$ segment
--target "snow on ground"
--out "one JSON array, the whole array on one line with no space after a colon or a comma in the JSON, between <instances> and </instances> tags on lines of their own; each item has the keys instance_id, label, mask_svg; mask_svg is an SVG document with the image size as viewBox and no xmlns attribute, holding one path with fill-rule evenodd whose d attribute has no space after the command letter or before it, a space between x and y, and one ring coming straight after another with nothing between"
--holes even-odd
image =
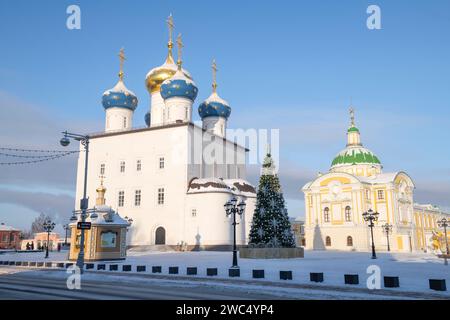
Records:
<instances>
[{"instance_id":1,"label":"snow on ground","mask_svg":"<svg viewBox=\"0 0 450 320\"><path fill-rule=\"evenodd\" d=\"M305 259L239 259L241 274L240 279L245 280L252 279L252 269L265 269L265 279L257 279L263 281L267 280L287 283L308 284L316 284L309 281L309 272L324 272L324 282L316 286L340 286L366 288L367 272L367 268L372 265L380 266L381 276L399 276L400 288L388 289L398 291L416 291L432 293L450 297L448 292L437 292L429 289L429 279L446 279L447 284L450 284L450 266L445 266L442 260L431 254L419 253L377 253L378 259L372 261L370 253L360 252L314 251L305 251ZM112 263L138 265L147 265L147 273L151 273L151 266L162 266L162 274L168 275L168 266L178 266L180 275L186 276L186 267L198 267L198 276L206 277L206 268L218 268L218 278L228 278L228 269L231 265L232 257L231 252L214 252L210 251L192 252L137 252L129 251L126 261L106 262L99 263ZM0 260L29 261L45 261L43 253L6 253L0 255ZM359 274L360 284L355 286L344 285L344 274ZM67 252L51 252L48 261L67 261ZM293 274L293 280L287 281L279 280L279 274L280 270L291 270ZM380 284L383 288L383 280Z\"/></svg>"},{"instance_id":2,"label":"snow on ground","mask_svg":"<svg viewBox=\"0 0 450 320\"><path fill-rule=\"evenodd\" d=\"M322 289L306 288L296 288L277 286L269 286L261 284L249 284L248 282L240 281L226 282L228 281L207 281L180 279L174 281L163 278L154 278L136 277L129 274L124 274L114 273L110 275L108 274L93 272L95 273L83 273L81 281L81 286L83 289L83 281L96 281L102 283L114 283L119 285L122 290L129 288L126 284L150 286L155 285L161 287L182 288L199 288L212 287L219 292L225 290L243 291L249 294L269 294L271 299L274 296L280 299L297 299L320 300L350 299L369 300L392 300L419 299L421 298L404 296L400 295L396 296L391 296L388 291L375 295L368 291L364 292L331 290L326 287ZM26 271L28 276L37 277L41 279L67 279L68 273L61 270L57 270L60 272L48 271L44 269L39 271ZM10 273L23 272L23 269L12 267Z\"/></svg>"}]
</instances>

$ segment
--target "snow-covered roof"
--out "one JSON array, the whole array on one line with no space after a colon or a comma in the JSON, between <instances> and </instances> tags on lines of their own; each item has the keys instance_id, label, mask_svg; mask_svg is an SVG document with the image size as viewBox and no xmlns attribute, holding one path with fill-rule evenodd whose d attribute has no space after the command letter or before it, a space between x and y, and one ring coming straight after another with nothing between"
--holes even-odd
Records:
<instances>
[{"instance_id":1,"label":"snow-covered roof","mask_svg":"<svg viewBox=\"0 0 450 320\"><path fill-rule=\"evenodd\" d=\"M152 69L147 73L146 78L150 77L151 76L157 71L164 69L168 69L170 70L177 71L178 67L173 61L170 61L166 60L164 64L160 66L156 67ZM182 71L187 77L192 78L189 72L186 70L182 68Z\"/></svg>"},{"instance_id":2,"label":"snow-covered roof","mask_svg":"<svg viewBox=\"0 0 450 320\"><path fill-rule=\"evenodd\" d=\"M230 106L229 105L229 103L225 100L220 97L216 92L214 92L203 102L207 103L214 102L218 102L224 105Z\"/></svg>"},{"instance_id":3,"label":"snow-covered roof","mask_svg":"<svg viewBox=\"0 0 450 320\"><path fill-rule=\"evenodd\" d=\"M446 212L439 207L435 205L431 204L422 204L414 203L414 208L415 210L432 211L438 213L444 214L446 215L450 215L450 213L448 212Z\"/></svg>"},{"instance_id":4,"label":"snow-covered roof","mask_svg":"<svg viewBox=\"0 0 450 320\"><path fill-rule=\"evenodd\" d=\"M256 197L256 191L254 186L247 181L243 179L231 179L209 178L194 178L191 182L188 189L188 194L196 193L211 192L222 192L248 197Z\"/></svg>"},{"instance_id":5,"label":"snow-covered roof","mask_svg":"<svg viewBox=\"0 0 450 320\"><path fill-rule=\"evenodd\" d=\"M6 225L3 223L1 223L0 226L0 231L20 231L20 230L10 226Z\"/></svg>"},{"instance_id":6,"label":"snow-covered roof","mask_svg":"<svg viewBox=\"0 0 450 320\"><path fill-rule=\"evenodd\" d=\"M125 94L126 95L131 95L136 96L133 92L126 87L122 80L119 80L113 88L107 90L102 94L104 95L108 95L112 92L120 92Z\"/></svg>"},{"instance_id":7,"label":"snow-covered roof","mask_svg":"<svg viewBox=\"0 0 450 320\"><path fill-rule=\"evenodd\" d=\"M366 177L359 177L358 175L358 179L362 182L370 183L373 184L382 183L386 183L393 182L398 174L400 172L392 172L388 173L383 173Z\"/></svg>"},{"instance_id":8,"label":"snow-covered roof","mask_svg":"<svg viewBox=\"0 0 450 320\"><path fill-rule=\"evenodd\" d=\"M87 222L91 222L92 225L100 225L121 226L129 226L130 224L128 221L121 217L118 213L111 209L111 207L106 205L100 205L95 207L96 211L94 217L91 215L84 220ZM73 225L79 221L75 221L70 224Z\"/></svg>"},{"instance_id":9,"label":"snow-covered roof","mask_svg":"<svg viewBox=\"0 0 450 320\"><path fill-rule=\"evenodd\" d=\"M345 166L359 164L381 165L380 161L374 153L368 149L360 145L354 146L355 145L350 145L343 150L338 153L333 160L331 166L332 168L341 166Z\"/></svg>"},{"instance_id":10,"label":"snow-covered roof","mask_svg":"<svg viewBox=\"0 0 450 320\"><path fill-rule=\"evenodd\" d=\"M310 186L314 181L315 180L311 181L310 181L305 184L302 188L302 190L308 189Z\"/></svg>"},{"instance_id":11,"label":"snow-covered roof","mask_svg":"<svg viewBox=\"0 0 450 320\"><path fill-rule=\"evenodd\" d=\"M243 179L225 179L224 182L226 183L233 193L233 194L246 196L247 197L256 197L256 190L254 186L247 181Z\"/></svg>"},{"instance_id":12,"label":"snow-covered roof","mask_svg":"<svg viewBox=\"0 0 450 320\"><path fill-rule=\"evenodd\" d=\"M167 82L175 80L183 80L187 83L195 86L196 85L194 81L190 78L186 76L183 69L180 71L178 68L176 72L171 78L170 78L164 81Z\"/></svg>"},{"instance_id":13,"label":"snow-covered roof","mask_svg":"<svg viewBox=\"0 0 450 320\"><path fill-rule=\"evenodd\" d=\"M313 183L319 180L317 179L327 178L331 175L342 176L348 176L362 183L365 183L373 185L380 184L385 184L394 182L397 176L401 174L407 177L410 181L413 188L414 188L414 183L412 180L405 172L400 171L398 172L394 172L377 174L366 177L364 176L357 176L350 173L338 172L331 172L321 175L312 181L308 182L303 186L302 190L305 190L311 187Z\"/></svg>"},{"instance_id":14,"label":"snow-covered roof","mask_svg":"<svg viewBox=\"0 0 450 320\"><path fill-rule=\"evenodd\" d=\"M372 184L384 184L394 182L397 176L402 175L407 177L410 181L412 185L412 187L414 187L414 183L412 179L404 172L403 171L399 171L397 172L383 173L366 177L362 177L358 176L357 178L362 182Z\"/></svg>"},{"instance_id":15,"label":"snow-covered roof","mask_svg":"<svg viewBox=\"0 0 450 320\"><path fill-rule=\"evenodd\" d=\"M188 190L188 194L203 192L221 192L230 193L232 192L230 188L224 181L224 180L217 178L205 178L201 179L197 178L193 179L189 185Z\"/></svg>"}]
</instances>

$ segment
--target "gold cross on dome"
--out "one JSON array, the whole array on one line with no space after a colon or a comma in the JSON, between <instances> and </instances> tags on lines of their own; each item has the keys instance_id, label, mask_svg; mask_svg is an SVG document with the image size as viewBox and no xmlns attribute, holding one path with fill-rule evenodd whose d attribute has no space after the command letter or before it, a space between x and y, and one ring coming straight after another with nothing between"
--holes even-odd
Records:
<instances>
[{"instance_id":1,"label":"gold cross on dome","mask_svg":"<svg viewBox=\"0 0 450 320\"><path fill-rule=\"evenodd\" d=\"M123 68L124 62L126 59L124 52L124 48L122 47L120 50L119 54L120 66L119 77L121 81L123 78L124 73L123 72Z\"/></svg>"},{"instance_id":2,"label":"gold cross on dome","mask_svg":"<svg viewBox=\"0 0 450 320\"><path fill-rule=\"evenodd\" d=\"M354 126L355 123L354 122L355 117L354 116L354 108L352 107L351 106L349 110L351 122L351 126Z\"/></svg>"},{"instance_id":3,"label":"gold cross on dome","mask_svg":"<svg viewBox=\"0 0 450 320\"><path fill-rule=\"evenodd\" d=\"M217 63L216 65L215 59L213 59L212 66L213 82L212 86L213 88L213 92L216 92L217 85L216 78L216 74L218 70L217 67Z\"/></svg>"},{"instance_id":4,"label":"gold cross on dome","mask_svg":"<svg viewBox=\"0 0 450 320\"><path fill-rule=\"evenodd\" d=\"M171 13L166 21L167 25L168 25L169 33L169 43L172 43L172 37L174 26L174 24L172 15Z\"/></svg>"},{"instance_id":5,"label":"gold cross on dome","mask_svg":"<svg viewBox=\"0 0 450 320\"><path fill-rule=\"evenodd\" d=\"M183 45L181 35L180 33L177 38L178 54L178 59L177 63L180 70L181 69L182 59L182 51Z\"/></svg>"}]
</instances>

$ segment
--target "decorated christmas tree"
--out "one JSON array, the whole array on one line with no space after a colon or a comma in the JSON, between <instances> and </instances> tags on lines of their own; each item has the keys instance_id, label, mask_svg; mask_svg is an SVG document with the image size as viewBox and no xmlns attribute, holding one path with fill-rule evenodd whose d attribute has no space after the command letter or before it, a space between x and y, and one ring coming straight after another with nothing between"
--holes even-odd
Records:
<instances>
[{"instance_id":1,"label":"decorated christmas tree","mask_svg":"<svg viewBox=\"0 0 450 320\"><path fill-rule=\"evenodd\" d=\"M276 173L274 162L269 149L263 162L257 197L256 206L251 227L249 245L257 247L295 247L295 241L291 230L291 226L288 215L278 176Z\"/></svg>"}]
</instances>

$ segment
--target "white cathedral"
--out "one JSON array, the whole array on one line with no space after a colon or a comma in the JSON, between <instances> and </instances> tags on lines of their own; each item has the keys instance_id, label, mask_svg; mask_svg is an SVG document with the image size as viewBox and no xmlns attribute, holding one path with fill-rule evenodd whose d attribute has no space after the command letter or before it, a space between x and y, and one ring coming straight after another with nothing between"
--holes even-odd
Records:
<instances>
[{"instance_id":1,"label":"white cathedral","mask_svg":"<svg viewBox=\"0 0 450 320\"><path fill-rule=\"evenodd\" d=\"M90 149L88 160L87 194L90 199L95 199L96 190L104 176L106 191L106 203L122 215L134 219L128 235L128 246L166 245L182 247L187 250L228 248L232 244L233 232L230 218L225 215L224 204L233 196L246 202L246 210L239 219L237 227L237 244L247 244L256 198L255 188L245 180L246 172L245 160L248 149L226 138L227 122L231 112L230 105L217 94L216 67L213 62L213 93L197 107L203 126L192 123L192 112L198 90L189 72L182 68L181 49L181 38L177 38L178 58L176 64L172 53L173 45L172 38L173 22L170 16L168 21L169 29L168 54L164 64L149 71L145 80L150 96L150 108L145 117L146 128L133 128L133 115L138 103L136 95L125 86L123 68L124 55L121 49L119 79L116 85L103 94L102 103L105 110L105 132L90 135ZM76 198L82 198L84 178L84 151L78 158Z\"/></svg>"}]
</instances>

